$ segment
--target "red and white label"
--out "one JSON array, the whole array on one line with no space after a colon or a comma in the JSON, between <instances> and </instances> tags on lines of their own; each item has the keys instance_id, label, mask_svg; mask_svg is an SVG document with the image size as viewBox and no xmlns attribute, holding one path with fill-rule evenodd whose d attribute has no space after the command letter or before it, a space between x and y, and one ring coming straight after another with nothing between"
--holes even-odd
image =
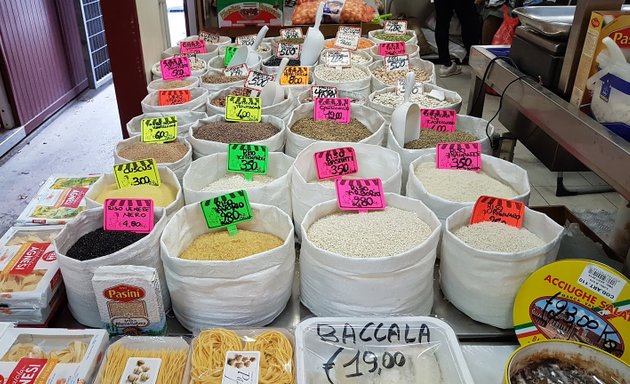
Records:
<instances>
[{"instance_id":1,"label":"red and white label","mask_svg":"<svg viewBox=\"0 0 630 384\"><path fill-rule=\"evenodd\" d=\"M108 288L103 291L103 295L106 299L121 302L126 302L143 299L146 295L144 289L136 286L124 284L121 284Z\"/></svg>"},{"instance_id":2,"label":"red and white label","mask_svg":"<svg viewBox=\"0 0 630 384\"><path fill-rule=\"evenodd\" d=\"M479 172L481 169L481 146L479 142L466 142L462 143L441 143L437 145L436 165L438 169L467 170Z\"/></svg>"},{"instance_id":3,"label":"red and white label","mask_svg":"<svg viewBox=\"0 0 630 384\"><path fill-rule=\"evenodd\" d=\"M48 359L21 358L18 362L14 369L6 381L7 384L36 384L38 378L43 373L48 362Z\"/></svg>"},{"instance_id":4,"label":"red and white label","mask_svg":"<svg viewBox=\"0 0 630 384\"><path fill-rule=\"evenodd\" d=\"M47 243L26 243L27 247L17 260L18 261L14 264L9 273L13 275L28 275L32 273L36 265L42 257L50 245L48 241Z\"/></svg>"},{"instance_id":5,"label":"red and white label","mask_svg":"<svg viewBox=\"0 0 630 384\"><path fill-rule=\"evenodd\" d=\"M80 188L70 188L65 191L62 195L63 199L61 202L60 207L69 208L77 208L80 204L90 188L84 188L78 187Z\"/></svg>"}]
</instances>

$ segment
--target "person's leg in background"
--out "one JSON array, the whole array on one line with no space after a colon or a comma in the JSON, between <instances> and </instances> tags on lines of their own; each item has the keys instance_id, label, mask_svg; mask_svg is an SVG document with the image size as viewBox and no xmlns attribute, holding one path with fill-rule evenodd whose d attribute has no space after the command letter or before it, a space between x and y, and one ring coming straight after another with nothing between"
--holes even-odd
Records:
<instances>
[{"instance_id":1,"label":"person's leg in background","mask_svg":"<svg viewBox=\"0 0 630 384\"><path fill-rule=\"evenodd\" d=\"M459 0L435 0L434 4L436 11L436 27L435 34L438 51L440 67L439 68L439 76L444 77L455 75L461 72L461 68L451 61L449 49L449 34L450 24L453 13L453 3Z\"/></svg>"},{"instance_id":2,"label":"person's leg in background","mask_svg":"<svg viewBox=\"0 0 630 384\"><path fill-rule=\"evenodd\" d=\"M454 11L460 21L462 33L462 39L468 56L471 46L478 43L480 33L478 20L479 18L474 0L454 0Z\"/></svg>"}]
</instances>

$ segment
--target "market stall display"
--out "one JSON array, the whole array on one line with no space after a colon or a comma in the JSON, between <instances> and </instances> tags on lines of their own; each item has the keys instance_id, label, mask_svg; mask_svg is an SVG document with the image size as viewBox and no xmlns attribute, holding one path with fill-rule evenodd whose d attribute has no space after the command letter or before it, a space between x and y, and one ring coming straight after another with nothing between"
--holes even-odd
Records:
<instances>
[{"instance_id":1,"label":"market stall display","mask_svg":"<svg viewBox=\"0 0 630 384\"><path fill-rule=\"evenodd\" d=\"M340 97L347 97L344 92L359 94L367 97L370 92L370 84L371 74L367 67L362 65L354 65L344 68L329 67L324 64L318 64L313 71L313 85L333 86L337 87L340 92Z\"/></svg>"}]
</instances>

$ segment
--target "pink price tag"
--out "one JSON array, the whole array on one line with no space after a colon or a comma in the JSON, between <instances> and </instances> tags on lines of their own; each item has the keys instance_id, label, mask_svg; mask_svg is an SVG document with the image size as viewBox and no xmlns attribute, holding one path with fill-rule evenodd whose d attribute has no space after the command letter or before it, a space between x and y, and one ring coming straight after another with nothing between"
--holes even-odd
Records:
<instances>
[{"instance_id":1,"label":"pink price tag","mask_svg":"<svg viewBox=\"0 0 630 384\"><path fill-rule=\"evenodd\" d=\"M349 98L314 98L314 121L328 120L343 124L348 124L350 121L350 116L351 104Z\"/></svg>"},{"instance_id":2,"label":"pink price tag","mask_svg":"<svg viewBox=\"0 0 630 384\"><path fill-rule=\"evenodd\" d=\"M170 80L179 79L191 76L192 72L191 70L190 61L188 57L176 57L172 58L166 59L160 61L161 71L163 80Z\"/></svg>"},{"instance_id":3,"label":"pink price tag","mask_svg":"<svg viewBox=\"0 0 630 384\"><path fill-rule=\"evenodd\" d=\"M438 169L467 170L478 172L481 171L481 147L479 142L460 142L456 143L439 143L437 146L436 164Z\"/></svg>"},{"instance_id":4,"label":"pink price tag","mask_svg":"<svg viewBox=\"0 0 630 384\"><path fill-rule=\"evenodd\" d=\"M453 110L437 109L421 109L421 118L420 125L421 129L430 129L441 132L452 132L456 131L457 111Z\"/></svg>"},{"instance_id":5,"label":"pink price tag","mask_svg":"<svg viewBox=\"0 0 630 384\"><path fill-rule=\"evenodd\" d=\"M193 53L198 54L207 52L204 40L190 40L186 41L180 41L180 53L185 54L189 54Z\"/></svg>"},{"instance_id":6,"label":"pink price tag","mask_svg":"<svg viewBox=\"0 0 630 384\"><path fill-rule=\"evenodd\" d=\"M315 152L314 156L318 179L323 180L323 179L338 178L345 175L353 174L358 172L358 166L355 152L352 147L342 147L319 152Z\"/></svg>"},{"instance_id":7,"label":"pink price tag","mask_svg":"<svg viewBox=\"0 0 630 384\"><path fill-rule=\"evenodd\" d=\"M357 210L360 212L366 212L370 210L381 210L385 209L386 205L381 179L376 178L372 179L336 179L335 183L337 196L338 207L343 210Z\"/></svg>"},{"instance_id":8,"label":"pink price tag","mask_svg":"<svg viewBox=\"0 0 630 384\"><path fill-rule=\"evenodd\" d=\"M406 55L406 44L403 42L387 42L385 43L380 43L378 47L380 57L381 56L393 56Z\"/></svg>"},{"instance_id":9,"label":"pink price tag","mask_svg":"<svg viewBox=\"0 0 630 384\"><path fill-rule=\"evenodd\" d=\"M106 199L104 202L104 222L103 229L109 231L127 231L139 233L148 233L153 229L154 223L154 204L153 200L147 199Z\"/></svg>"}]
</instances>

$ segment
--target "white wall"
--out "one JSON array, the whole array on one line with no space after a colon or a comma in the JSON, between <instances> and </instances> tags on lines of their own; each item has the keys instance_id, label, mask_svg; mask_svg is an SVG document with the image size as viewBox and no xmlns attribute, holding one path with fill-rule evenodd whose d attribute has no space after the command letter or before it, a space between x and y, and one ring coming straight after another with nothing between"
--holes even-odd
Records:
<instances>
[{"instance_id":1,"label":"white wall","mask_svg":"<svg viewBox=\"0 0 630 384\"><path fill-rule=\"evenodd\" d=\"M151 82L151 69L152 65L161 59L161 53L168 48L166 38L168 27L168 21L163 17L161 5L165 9L165 0L136 0L136 4L138 17L140 34L143 52L145 68L145 72L147 75L147 81Z\"/></svg>"}]
</instances>

